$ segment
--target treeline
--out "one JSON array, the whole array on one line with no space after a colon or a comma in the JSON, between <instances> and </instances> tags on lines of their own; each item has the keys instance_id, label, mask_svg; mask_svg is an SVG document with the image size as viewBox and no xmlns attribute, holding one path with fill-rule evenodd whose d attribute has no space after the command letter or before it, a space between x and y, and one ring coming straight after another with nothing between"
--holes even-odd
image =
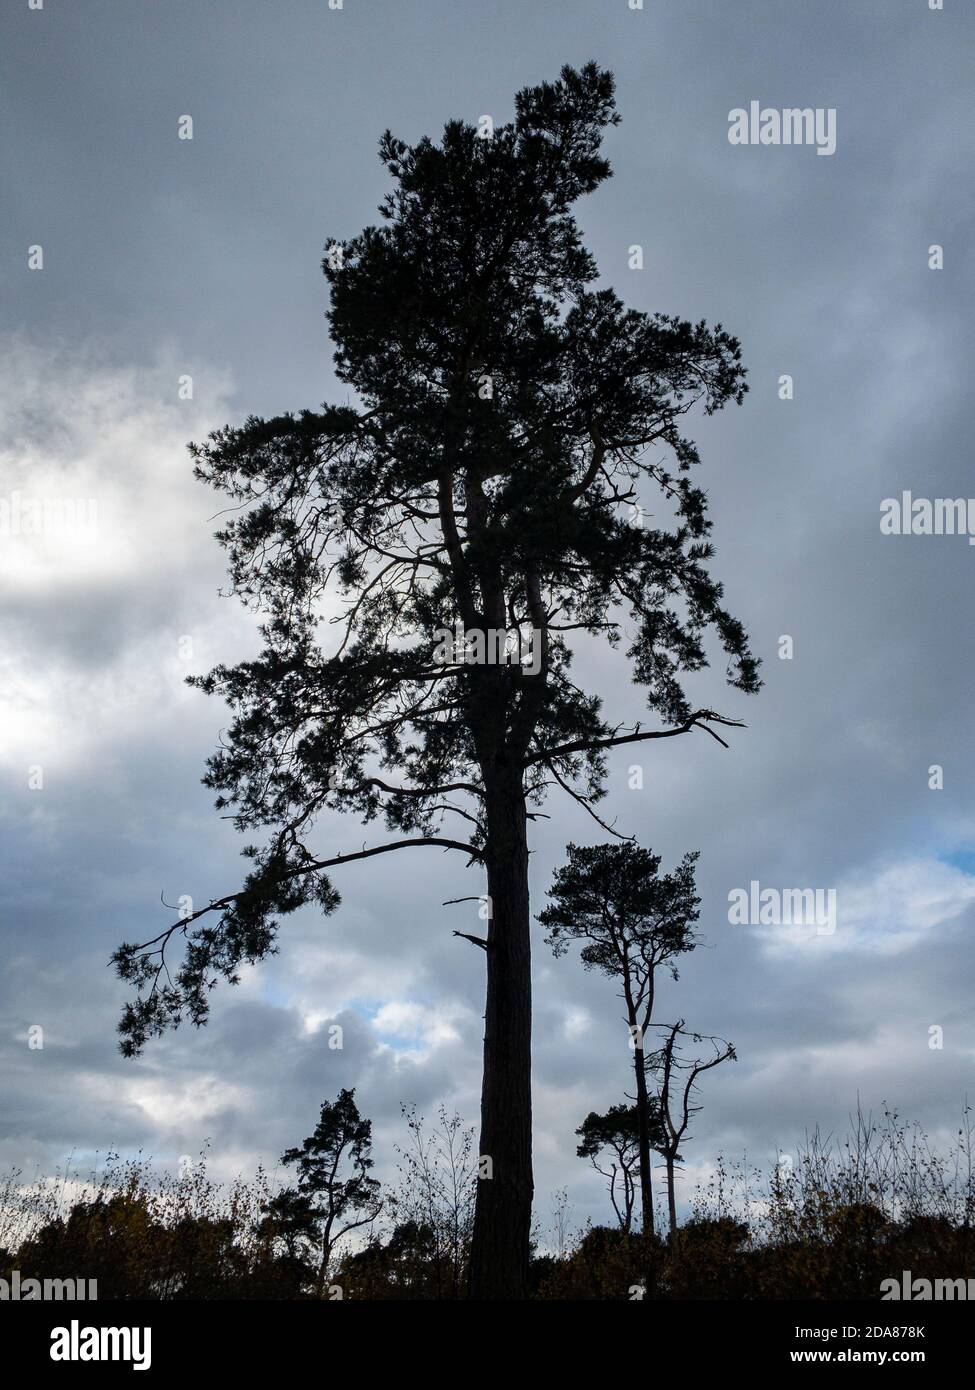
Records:
<instances>
[{"instance_id":1,"label":"treeline","mask_svg":"<svg viewBox=\"0 0 975 1390\"><path fill-rule=\"evenodd\" d=\"M413 1110L404 1111L407 1137L398 1152L398 1181L385 1188L372 1176L371 1123L359 1114L352 1091L322 1105L318 1125L303 1143L281 1157L294 1182L273 1189L266 1171L224 1187L208 1178L205 1155L179 1175L159 1178L147 1163L110 1161L97 1183L24 1182L14 1173L0 1193L0 1269L4 1278L95 1279L100 1299L452 1300L466 1297L478 1165L473 1130L442 1110L432 1128ZM937 1152L922 1131L887 1111L878 1123L858 1113L843 1142L814 1135L794 1160L781 1159L768 1174L717 1164L712 1180L693 1195L687 1220L667 1235L646 1235L612 1215L611 1223L572 1232L563 1193L557 1195L553 1229L534 1229L528 1296L541 1300L880 1298L884 1279L975 1277L973 1127L967 1110L952 1145Z\"/></svg>"}]
</instances>

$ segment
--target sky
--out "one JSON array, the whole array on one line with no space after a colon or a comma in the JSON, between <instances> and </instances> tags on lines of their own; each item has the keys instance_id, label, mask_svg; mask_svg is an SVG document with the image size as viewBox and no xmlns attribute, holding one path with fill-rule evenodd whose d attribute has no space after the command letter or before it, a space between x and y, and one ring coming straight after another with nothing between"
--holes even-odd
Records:
<instances>
[{"instance_id":1,"label":"sky","mask_svg":"<svg viewBox=\"0 0 975 1390\"><path fill-rule=\"evenodd\" d=\"M672 863L698 849L702 945L660 990L659 1018L733 1040L739 1057L705 1078L681 1187L684 1202L721 1153L769 1167L815 1127L842 1134L851 1110L892 1106L942 1139L953 1131L975 1079L975 836L970 607L975 552L962 535L882 534L885 498L968 498L971 480L972 214L971 7L953 0L933 12L925 0L680 0L491 0L282 0L9 1L1 18L2 235L0 239L0 817L0 1167L47 1173L113 1149L172 1167L209 1144L211 1169L222 1178L267 1164L313 1129L320 1101L351 1085L374 1128L378 1175L391 1176L404 1104L478 1118L484 960L452 931L476 929L476 906L440 904L482 890L453 858L393 855L336 875L344 906L327 920L309 908L284 923L279 956L215 991L211 1024L151 1043L138 1061L121 1058L114 1029L126 991L106 965L117 943L156 934L182 894L200 904L239 885L241 844L199 781L228 711L184 684L185 676L256 652L254 622L220 591L224 555L212 537L219 500L193 480L185 443L226 422L347 398L331 369L321 248L372 223L389 183L375 151L384 128L412 142L454 118L508 120L515 92L592 58L615 72L622 124L606 137L614 175L578 212L602 276L632 307L721 323L740 338L751 388L743 406L694 423L718 552L712 567L765 664L757 698L725 690L718 668L693 685L702 702L746 722L725 751L702 733L614 754L603 815ZM574 1224L610 1217L601 1179L575 1156L575 1126L623 1097L630 1062L611 983L548 951L536 926L534 1079L536 1192L543 1227L554 1190L567 1188ZM729 894L751 885L836 891L835 930L729 922ZM834 110L836 149L729 142L729 113L751 105ZM537 908L566 844L607 838L577 807L554 800L533 830L532 887ZM643 713L624 666L593 645L579 651L578 671L621 720ZM336 816L318 827L323 854L358 847L377 831ZM74 523L31 531L24 499L75 505Z\"/></svg>"}]
</instances>

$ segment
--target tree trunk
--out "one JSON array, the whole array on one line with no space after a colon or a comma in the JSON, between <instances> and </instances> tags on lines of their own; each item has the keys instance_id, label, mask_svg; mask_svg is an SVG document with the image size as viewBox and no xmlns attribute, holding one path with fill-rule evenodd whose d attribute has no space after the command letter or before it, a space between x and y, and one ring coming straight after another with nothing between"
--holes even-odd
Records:
<instances>
[{"instance_id":1,"label":"tree trunk","mask_svg":"<svg viewBox=\"0 0 975 1390\"><path fill-rule=\"evenodd\" d=\"M526 1296L533 1186L531 1143L531 970L526 807L520 770L485 778L487 837L485 851L489 905L486 958L487 976L481 1112L480 1159L471 1254L470 1295L476 1299L520 1299Z\"/></svg>"},{"instance_id":2,"label":"tree trunk","mask_svg":"<svg viewBox=\"0 0 975 1390\"><path fill-rule=\"evenodd\" d=\"M670 1231L671 1241L675 1237L677 1230L677 1222L675 1188L675 1162L672 1157L668 1157L666 1167Z\"/></svg>"},{"instance_id":3,"label":"tree trunk","mask_svg":"<svg viewBox=\"0 0 975 1390\"><path fill-rule=\"evenodd\" d=\"M655 1291L655 1267L651 1247L655 1226L652 1199L651 1166L651 1149L649 1135L649 1103L642 1036L638 1033L633 1035L639 1041L634 1054L637 1100L639 1169L642 1221L641 1237L643 1252L645 1296L652 1297Z\"/></svg>"},{"instance_id":4,"label":"tree trunk","mask_svg":"<svg viewBox=\"0 0 975 1390\"><path fill-rule=\"evenodd\" d=\"M322 1252L318 1272L317 1291L320 1296L323 1292L325 1287L332 1251L332 1243L330 1237L327 1233L323 1239Z\"/></svg>"},{"instance_id":5,"label":"tree trunk","mask_svg":"<svg viewBox=\"0 0 975 1390\"><path fill-rule=\"evenodd\" d=\"M651 1150L649 1134L649 1104L643 1046L641 1041L635 1046L634 1059L637 1100L639 1168L643 1234L647 1236L654 1234L654 1218L652 1200L651 1167Z\"/></svg>"}]
</instances>

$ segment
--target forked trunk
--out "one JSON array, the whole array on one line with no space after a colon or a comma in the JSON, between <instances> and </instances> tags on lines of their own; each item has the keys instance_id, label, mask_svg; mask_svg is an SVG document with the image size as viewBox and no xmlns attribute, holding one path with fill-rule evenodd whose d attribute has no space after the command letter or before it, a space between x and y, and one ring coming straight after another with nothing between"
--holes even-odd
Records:
<instances>
[{"instance_id":1,"label":"forked trunk","mask_svg":"<svg viewBox=\"0 0 975 1390\"><path fill-rule=\"evenodd\" d=\"M519 772L486 784L487 842L485 851L489 900L487 974L479 1166L471 1256L470 1296L477 1299L520 1299L526 1296L533 1185L531 1143L531 994L530 921L525 800Z\"/></svg>"}]
</instances>

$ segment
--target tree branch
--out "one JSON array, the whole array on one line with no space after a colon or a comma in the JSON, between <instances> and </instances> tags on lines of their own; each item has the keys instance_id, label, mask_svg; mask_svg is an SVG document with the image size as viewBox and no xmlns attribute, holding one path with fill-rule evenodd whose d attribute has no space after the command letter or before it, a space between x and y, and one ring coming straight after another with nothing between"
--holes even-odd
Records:
<instances>
[{"instance_id":1,"label":"tree branch","mask_svg":"<svg viewBox=\"0 0 975 1390\"><path fill-rule=\"evenodd\" d=\"M484 939L462 932L454 930L453 935L465 939L487 951L488 949L488 942Z\"/></svg>"},{"instance_id":2,"label":"tree branch","mask_svg":"<svg viewBox=\"0 0 975 1390\"><path fill-rule=\"evenodd\" d=\"M338 855L328 859L308 861L280 876L279 882L287 881L297 877L348 862L364 859L403 848L420 845L432 845L461 850L469 854L472 860L479 860L483 857L480 851L468 843L446 838L434 837L421 837L397 841L369 849ZM242 889L216 900L190 914L152 939L139 945L135 950L142 951L162 941L168 941L174 932L185 929L195 920L213 911L220 911L247 894L248 889Z\"/></svg>"},{"instance_id":3,"label":"tree branch","mask_svg":"<svg viewBox=\"0 0 975 1390\"><path fill-rule=\"evenodd\" d=\"M577 792L562 778L554 767L550 763L546 765L560 787L565 791L586 810L589 815L608 833L625 842L635 842L636 836L627 836L617 831L597 814L589 802L588 798Z\"/></svg>"},{"instance_id":4,"label":"tree branch","mask_svg":"<svg viewBox=\"0 0 975 1390\"><path fill-rule=\"evenodd\" d=\"M685 734L695 728L703 729L725 747L730 747L712 728L708 727L708 722L714 722L726 727L746 728L742 721L729 719L709 710L700 710L694 712L683 724L667 730L641 731L638 724L634 733L621 736L615 735L600 739L580 740L537 751L523 760L524 766L577 752L584 752L654 739L667 738Z\"/></svg>"}]
</instances>

